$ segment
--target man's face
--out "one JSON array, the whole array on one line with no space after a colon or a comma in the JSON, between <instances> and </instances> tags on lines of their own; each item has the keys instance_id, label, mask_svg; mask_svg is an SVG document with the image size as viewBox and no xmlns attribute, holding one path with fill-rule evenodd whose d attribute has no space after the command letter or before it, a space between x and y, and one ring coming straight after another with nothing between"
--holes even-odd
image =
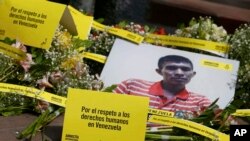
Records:
<instances>
[{"instance_id":1,"label":"man's face","mask_svg":"<svg viewBox=\"0 0 250 141\"><path fill-rule=\"evenodd\" d=\"M163 76L163 82L169 86L182 86L184 87L191 79L195 74L195 73L192 68L191 64L183 62L179 63L173 62L165 62L162 66L162 68L156 70L159 74Z\"/></svg>"}]
</instances>

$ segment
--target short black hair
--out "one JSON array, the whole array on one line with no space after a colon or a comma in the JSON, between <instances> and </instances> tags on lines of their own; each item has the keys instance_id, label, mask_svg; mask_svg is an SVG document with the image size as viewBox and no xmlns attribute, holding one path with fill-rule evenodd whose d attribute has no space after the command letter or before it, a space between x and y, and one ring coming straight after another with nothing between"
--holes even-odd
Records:
<instances>
[{"instance_id":1,"label":"short black hair","mask_svg":"<svg viewBox=\"0 0 250 141\"><path fill-rule=\"evenodd\" d=\"M190 64L192 69L193 69L193 64L190 59L187 58L182 56L176 55L168 55L161 57L158 61L158 68L161 69L164 62L173 62L180 63L182 62Z\"/></svg>"}]
</instances>

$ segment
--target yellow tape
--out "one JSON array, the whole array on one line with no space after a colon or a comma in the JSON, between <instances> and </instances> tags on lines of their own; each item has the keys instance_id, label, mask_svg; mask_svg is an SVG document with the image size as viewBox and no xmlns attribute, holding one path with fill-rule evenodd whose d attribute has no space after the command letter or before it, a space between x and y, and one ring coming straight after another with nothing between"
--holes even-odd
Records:
<instances>
[{"instance_id":1,"label":"yellow tape","mask_svg":"<svg viewBox=\"0 0 250 141\"><path fill-rule=\"evenodd\" d=\"M221 62L210 60L204 59L203 58L200 62L201 65L207 67L218 69L228 71L232 71L233 69L233 65L231 64Z\"/></svg>"},{"instance_id":2,"label":"yellow tape","mask_svg":"<svg viewBox=\"0 0 250 141\"><path fill-rule=\"evenodd\" d=\"M83 52L82 55L82 57L94 60L101 63L105 63L107 58L106 56L98 54L86 52Z\"/></svg>"},{"instance_id":3,"label":"yellow tape","mask_svg":"<svg viewBox=\"0 0 250 141\"><path fill-rule=\"evenodd\" d=\"M220 54L225 54L227 53L229 49L229 45L228 44L215 42L203 40L197 39L188 38L172 36L162 35L150 34L145 37L145 41L149 43L152 43L164 45L169 45L185 47L190 48L198 49L208 51L214 51Z\"/></svg>"},{"instance_id":4,"label":"yellow tape","mask_svg":"<svg viewBox=\"0 0 250 141\"><path fill-rule=\"evenodd\" d=\"M229 141L229 135L225 134L213 129L198 123L192 122L187 120L174 118L170 117L166 117L153 115L149 118L149 122L156 123L173 126L181 128L204 136L209 138L213 140L225 141Z\"/></svg>"},{"instance_id":5,"label":"yellow tape","mask_svg":"<svg viewBox=\"0 0 250 141\"><path fill-rule=\"evenodd\" d=\"M149 114L163 116L174 117L174 112L163 110L156 109L150 108L149 107L148 112Z\"/></svg>"},{"instance_id":6,"label":"yellow tape","mask_svg":"<svg viewBox=\"0 0 250 141\"><path fill-rule=\"evenodd\" d=\"M26 53L21 50L17 48L13 47L10 45L0 42L0 52L1 52L6 55L15 59L20 60L24 60L26 57Z\"/></svg>"},{"instance_id":7,"label":"yellow tape","mask_svg":"<svg viewBox=\"0 0 250 141\"><path fill-rule=\"evenodd\" d=\"M13 93L22 95L34 98L41 100L44 100L51 103L55 104L59 106L65 107L66 99L67 98L63 97L53 94L40 90L35 88L22 86L18 85L4 83L0 83L0 91L3 92Z\"/></svg>"},{"instance_id":8,"label":"yellow tape","mask_svg":"<svg viewBox=\"0 0 250 141\"><path fill-rule=\"evenodd\" d=\"M236 112L231 115L244 117L246 116L250 116L250 109L240 109L236 110Z\"/></svg>"},{"instance_id":9,"label":"yellow tape","mask_svg":"<svg viewBox=\"0 0 250 141\"><path fill-rule=\"evenodd\" d=\"M116 28L103 25L95 21L94 20L92 27L93 25L93 29L94 28L101 31L107 31L107 32L118 36L129 40L136 43L140 44L144 39L144 37L140 35L130 32L126 30Z\"/></svg>"}]
</instances>

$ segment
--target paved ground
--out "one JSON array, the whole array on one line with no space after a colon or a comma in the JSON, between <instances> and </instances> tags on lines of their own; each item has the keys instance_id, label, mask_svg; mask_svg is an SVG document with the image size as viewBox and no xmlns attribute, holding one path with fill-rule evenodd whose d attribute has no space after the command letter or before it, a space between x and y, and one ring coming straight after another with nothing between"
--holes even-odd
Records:
<instances>
[{"instance_id":1,"label":"paved ground","mask_svg":"<svg viewBox=\"0 0 250 141\"><path fill-rule=\"evenodd\" d=\"M16 132L21 131L31 123L33 122L36 117L35 115L27 114L23 114L18 116L14 116L6 117L0 116L0 141L26 141L24 140L20 140L16 139ZM44 131L45 136L43 137L47 138L47 141L61 141L62 128L63 122L63 116L60 116L57 118L45 128L45 133ZM42 133L39 132L31 141L42 141Z\"/></svg>"}]
</instances>

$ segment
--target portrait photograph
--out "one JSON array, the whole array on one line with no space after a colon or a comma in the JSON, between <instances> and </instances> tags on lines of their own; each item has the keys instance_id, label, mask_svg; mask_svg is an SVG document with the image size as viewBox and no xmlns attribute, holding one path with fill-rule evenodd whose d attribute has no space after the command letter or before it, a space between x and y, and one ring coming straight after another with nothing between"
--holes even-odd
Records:
<instances>
[{"instance_id":1,"label":"portrait photograph","mask_svg":"<svg viewBox=\"0 0 250 141\"><path fill-rule=\"evenodd\" d=\"M222 109L226 107L232 99L234 95L235 91L235 86L237 78L237 73L239 66L239 62L235 60L231 60L224 58L184 51L177 49L170 48L164 47L148 44L143 43L138 45L121 39L116 39L116 40L108 57L100 77L104 83L104 87L108 87L112 85L117 85L126 80L132 79L149 81L152 82L157 82L162 80L164 76L163 74L165 70L160 71L159 66L159 59L165 56L170 56L174 57L179 56L186 58L190 61L191 65L189 63L186 67L184 62L184 65L179 68L175 66L163 66L170 70L180 71L189 71L189 65L192 69L191 78L185 86L186 90L202 95L206 97L213 102L215 100L219 98L217 105ZM177 81L179 82L186 81L186 78L182 78L182 74L178 74L179 76L174 77L171 82Z\"/></svg>"}]
</instances>

